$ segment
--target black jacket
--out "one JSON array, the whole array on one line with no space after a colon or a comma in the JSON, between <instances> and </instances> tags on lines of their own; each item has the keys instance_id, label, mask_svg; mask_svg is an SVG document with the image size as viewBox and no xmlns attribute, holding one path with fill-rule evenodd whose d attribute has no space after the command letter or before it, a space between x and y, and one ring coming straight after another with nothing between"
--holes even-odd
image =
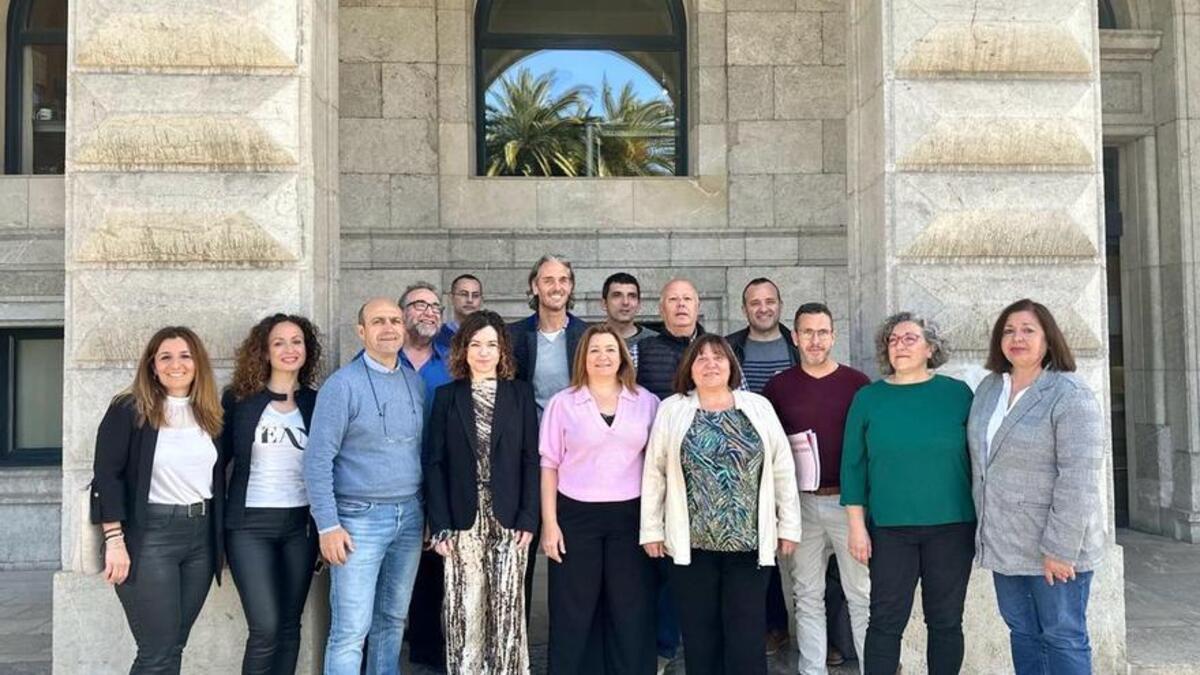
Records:
<instances>
[{"instance_id":1,"label":"black jacket","mask_svg":"<svg viewBox=\"0 0 1200 675\"><path fill-rule=\"evenodd\" d=\"M431 532L469 529L475 523L478 507L477 462L477 436L470 380L461 379L439 387L436 392L430 416L425 428L423 456L424 486L427 516ZM504 528L537 532L540 514L540 479L537 411L531 384L516 380L498 380L491 437L491 487L494 515Z\"/></svg>"},{"instance_id":2,"label":"black jacket","mask_svg":"<svg viewBox=\"0 0 1200 675\"><path fill-rule=\"evenodd\" d=\"M638 356L637 383L656 395L662 400L674 393L673 388L674 379L684 353L694 338L704 334L705 330L701 325L697 324L695 335L685 338L677 337L665 330L638 343Z\"/></svg>"},{"instance_id":3,"label":"black jacket","mask_svg":"<svg viewBox=\"0 0 1200 675\"><path fill-rule=\"evenodd\" d=\"M516 379L532 383L537 357L538 315L535 313L528 317L514 322L508 325L514 358L517 366ZM586 322L569 312L565 331L567 340L568 373L572 373L573 367L574 355L580 339L589 326Z\"/></svg>"},{"instance_id":4,"label":"black jacket","mask_svg":"<svg viewBox=\"0 0 1200 675\"><path fill-rule=\"evenodd\" d=\"M130 555L131 565L127 582L134 580L136 576L148 501L158 430L148 424L138 425L134 402L131 396L118 396L110 405L98 429L94 461L94 472L91 488L90 514L92 523L121 522L125 533L125 543ZM219 584L224 557L223 532L224 478L222 462L214 462L209 535L215 575ZM214 444L219 450L222 441L214 438Z\"/></svg>"},{"instance_id":5,"label":"black jacket","mask_svg":"<svg viewBox=\"0 0 1200 675\"><path fill-rule=\"evenodd\" d=\"M232 462L232 472L226 492L225 517L225 529L237 529L242 527L255 431L263 412L272 399L284 398L265 389L242 400L237 400L232 391L227 389L222 398L224 414L224 427L221 446L221 464L224 470ZM301 414L306 429L310 428L312 414L316 399L316 390L301 387L295 394L295 400Z\"/></svg>"},{"instance_id":6,"label":"black jacket","mask_svg":"<svg viewBox=\"0 0 1200 675\"><path fill-rule=\"evenodd\" d=\"M738 360L739 364L744 364L745 360L745 344L748 338L749 328L747 327L726 336L726 340L730 345ZM784 325L780 323L778 329L785 342L788 352L791 365L796 365L799 361L799 356L798 351L792 340L791 333Z\"/></svg>"}]
</instances>

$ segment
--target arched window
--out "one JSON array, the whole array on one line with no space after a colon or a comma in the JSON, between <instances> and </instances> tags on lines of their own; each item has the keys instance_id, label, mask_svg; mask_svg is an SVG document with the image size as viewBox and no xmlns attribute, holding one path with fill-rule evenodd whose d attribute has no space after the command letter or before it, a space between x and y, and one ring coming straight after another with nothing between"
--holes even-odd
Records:
<instances>
[{"instance_id":1,"label":"arched window","mask_svg":"<svg viewBox=\"0 0 1200 675\"><path fill-rule=\"evenodd\" d=\"M1099 29L1115 29L1119 28L1116 16L1111 0L1098 0Z\"/></svg>"},{"instance_id":2,"label":"arched window","mask_svg":"<svg viewBox=\"0 0 1200 675\"><path fill-rule=\"evenodd\" d=\"M475 83L477 172L481 175L625 176L634 175L687 175L686 52L685 16L680 0L480 0L476 7Z\"/></svg>"},{"instance_id":3,"label":"arched window","mask_svg":"<svg viewBox=\"0 0 1200 675\"><path fill-rule=\"evenodd\" d=\"M64 169L67 61L67 0L12 0L8 18L5 160L5 172L12 174L62 174Z\"/></svg>"}]
</instances>

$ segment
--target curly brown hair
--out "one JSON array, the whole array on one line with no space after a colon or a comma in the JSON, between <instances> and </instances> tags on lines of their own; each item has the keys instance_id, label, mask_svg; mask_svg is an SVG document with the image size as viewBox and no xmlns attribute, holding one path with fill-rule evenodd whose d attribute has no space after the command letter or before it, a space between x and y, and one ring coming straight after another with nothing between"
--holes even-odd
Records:
<instances>
[{"instance_id":1,"label":"curly brown hair","mask_svg":"<svg viewBox=\"0 0 1200 675\"><path fill-rule=\"evenodd\" d=\"M472 375L467 359L467 351L472 337L483 328L491 327L497 332L500 355L497 367L497 379L508 380L515 376L516 368L508 329L502 317L491 310L480 310L468 316L462 323L452 339L449 366L449 373L453 379L469 379Z\"/></svg>"},{"instance_id":2,"label":"curly brown hair","mask_svg":"<svg viewBox=\"0 0 1200 675\"><path fill-rule=\"evenodd\" d=\"M298 382L301 387L314 388L320 372L321 350L319 331L310 320L303 316L277 313L265 317L253 327L236 351L236 364L230 388L236 398L240 400L259 392L265 388L271 374L268 339L273 328L281 323L291 323L300 328L304 336L305 348L305 361L298 374Z\"/></svg>"}]
</instances>

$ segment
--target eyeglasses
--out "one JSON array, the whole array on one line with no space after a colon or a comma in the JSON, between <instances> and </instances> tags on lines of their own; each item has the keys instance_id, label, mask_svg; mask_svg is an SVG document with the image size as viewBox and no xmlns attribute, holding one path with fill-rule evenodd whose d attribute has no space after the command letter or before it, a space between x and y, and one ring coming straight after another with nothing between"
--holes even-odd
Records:
<instances>
[{"instance_id":1,"label":"eyeglasses","mask_svg":"<svg viewBox=\"0 0 1200 675\"><path fill-rule=\"evenodd\" d=\"M464 299L473 300L482 299L482 292L471 292L464 290L452 292L452 296Z\"/></svg>"},{"instance_id":2,"label":"eyeglasses","mask_svg":"<svg viewBox=\"0 0 1200 675\"><path fill-rule=\"evenodd\" d=\"M799 332L801 339L805 341L820 341L822 342L831 338L832 336L832 330L824 329L815 330L807 329Z\"/></svg>"},{"instance_id":3,"label":"eyeglasses","mask_svg":"<svg viewBox=\"0 0 1200 675\"><path fill-rule=\"evenodd\" d=\"M892 347L896 346L899 344L908 347L914 346L923 339L923 336L915 333L906 333L902 335L890 335L887 339L887 346Z\"/></svg>"},{"instance_id":4,"label":"eyeglasses","mask_svg":"<svg viewBox=\"0 0 1200 675\"><path fill-rule=\"evenodd\" d=\"M442 304L435 302L431 303L423 300L416 300L407 304L404 308L414 310L416 313L421 314L431 310L440 314L443 308Z\"/></svg>"}]
</instances>

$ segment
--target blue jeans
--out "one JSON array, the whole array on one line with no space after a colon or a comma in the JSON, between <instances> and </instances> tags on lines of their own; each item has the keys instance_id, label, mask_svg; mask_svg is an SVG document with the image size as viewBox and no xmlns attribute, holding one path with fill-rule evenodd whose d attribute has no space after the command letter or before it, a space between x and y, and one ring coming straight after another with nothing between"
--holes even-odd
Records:
<instances>
[{"instance_id":1,"label":"blue jeans","mask_svg":"<svg viewBox=\"0 0 1200 675\"><path fill-rule=\"evenodd\" d=\"M389 503L339 500L337 504L339 520L352 539L354 549L343 566L331 566L330 630L325 657L325 675L359 675L363 654L363 640L369 636L368 662L366 671L367 675L391 675L399 672L400 647L421 550L424 517L422 503L417 495L399 503Z\"/></svg>"},{"instance_id":2,"label":"blue jeans","mask_svg":"<svg viewBox=\"0 0 1200 675\"><path fill-rule=\"evenodd\" d=\"M994 572L993 576L999 610L1010 630L1012 656L1016 675L1087 675L1091 673L1091 654L1086 619L1086 613L1092 572L1080 572L1072 582L1057 582L1051 587L1042 576L1008 576Z\"/></svg>"}]
</instances>

